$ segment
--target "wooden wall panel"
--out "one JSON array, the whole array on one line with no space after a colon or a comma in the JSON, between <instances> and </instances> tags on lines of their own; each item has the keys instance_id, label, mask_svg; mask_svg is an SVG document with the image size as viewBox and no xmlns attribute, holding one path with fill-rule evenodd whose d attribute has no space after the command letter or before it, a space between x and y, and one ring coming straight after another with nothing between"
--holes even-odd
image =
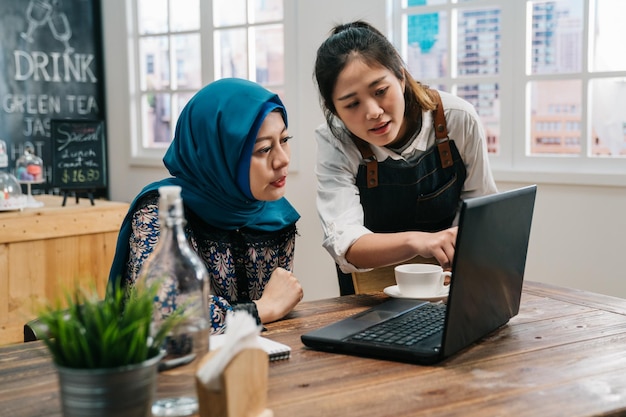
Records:
<instances>
[{"instance_id":1,"label":"wooden wall panel","mask_svg":"<svg viewBox=\"0 0 626 417\"><path fill-rule=\"evenodd\" d=\"M23 324L36 317L43 305L54 302L77 285L87 289L95 287L100 295L104 296L109 270L114 254L119 228L128 208L128 204L96 200L92 207L87 199L76 205L73 199L68 199L67 206L60 206L61 197L47 196L37 196L47 202L43 208L26 209L22 212L0 213L0 345L23 342Z\"/></svg>"}]
</instances>

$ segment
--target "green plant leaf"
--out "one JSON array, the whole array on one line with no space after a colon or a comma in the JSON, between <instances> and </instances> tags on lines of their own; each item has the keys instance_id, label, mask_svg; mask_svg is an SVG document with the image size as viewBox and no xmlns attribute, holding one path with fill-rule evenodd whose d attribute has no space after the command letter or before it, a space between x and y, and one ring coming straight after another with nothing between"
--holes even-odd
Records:
<instances>
[{"instance_id":1,"label":"green plant leaf","mask_svg":"<svg viewBox=\"0 0 626 417\"><path fill-rule=\"evenodd\" d=\"M66 309L62 309L60 300L53 305L48 305L41 314L39 319L49 335L44 341L56 363L62 366L77 368L107 368L139 363L158 354L167 334L184 319L182 309L169 316L155 334L151 334L151 328L157 284L148 288L137 286L126 291L118 287L109 287L104 299L99 298L94 288L89 291L78 289L65 294Z\"/></svg>"}]
</instances>

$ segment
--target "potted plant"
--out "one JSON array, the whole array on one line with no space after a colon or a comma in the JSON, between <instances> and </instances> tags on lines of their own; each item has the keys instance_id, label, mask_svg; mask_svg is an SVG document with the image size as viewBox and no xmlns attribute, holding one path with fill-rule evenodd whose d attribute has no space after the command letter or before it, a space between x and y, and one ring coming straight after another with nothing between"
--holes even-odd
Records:
<instances>
[{"instance_id":1,"label":"potted plant","mask_svg":"<svg viewBox=\"0 0 626 417\"><path fill-rule=\"evenodd\" d=\"M180 320L181 316L175 313L169 317L155 334L151 333L152 310L157 287L153 286L149 288L135 287L127 291L117 287L109 289L104 300L100 299L96 291L77 289L66 295L66 307L62 309L59 302L54 306L48 305L38 319L40 329L49 336L43 339L51 354L58 372L63 413L65 417L86 416L146 417L151 415L151 405L156 389L157 366L161 357L161 347L167 334Z\"/></svg>"}]
</instances>

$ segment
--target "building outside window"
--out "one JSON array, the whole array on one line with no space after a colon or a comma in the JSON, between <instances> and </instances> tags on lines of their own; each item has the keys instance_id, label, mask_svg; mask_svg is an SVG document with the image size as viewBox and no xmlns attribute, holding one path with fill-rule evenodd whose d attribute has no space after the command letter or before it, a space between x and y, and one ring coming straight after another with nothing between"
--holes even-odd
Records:
<instances>
[{"instance_id":1,"label":"building outside window","mask_svg":"<svg viewBox=\"0 0 626 417\"><path fill-rule=\"evenodd\" d=\"M606 0L394 0L394 12L391 36L403 55L413 76L425 84L451 92L464 98L476 107L486 131L488 149L494 166L499 169L626 174L626 55L619 53L621 39L626 38L626 26L619 19L626 11L626 2Z\"/></svg>"}]
</instances>

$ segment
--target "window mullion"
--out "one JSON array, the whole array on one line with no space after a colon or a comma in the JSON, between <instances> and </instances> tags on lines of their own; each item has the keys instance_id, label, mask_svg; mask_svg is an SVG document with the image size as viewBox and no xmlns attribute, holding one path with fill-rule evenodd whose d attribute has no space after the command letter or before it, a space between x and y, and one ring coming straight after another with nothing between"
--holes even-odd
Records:
<instances>
[{"instance_id":1,"label":"window mullion","mask_svg":"<svg viewBox=\"0 0 626 417\"><path fill-rule=\"evenodd\" d=\"M529 77L531 70L531 41L530 37L531 29L531 5L525 1L519 1L511 5L512 10L510 23L514 25L511 33L514 44L513 52L518 50L518 54L512 53L513 65L510 89L512 93L511 98L511 125L513 129L511 133L512 143L510 141L511 151L512 169L530 169L532 162L527 157L530 147L529 138L531 130L529 112L530 106ZM515 19L514 16L522 16L522 19ZM523 82L514 82L518 80Z\"/></svg>"},{"instance_id":2,"label":"window mullion","mask_svg":"<svg viewBox=\"0 0 626 417\"><path fill-rule=\"evenodd\" d=\"M523 19L519 19L519 2L507 2L501 5L501 19L500 70L497 75L499 88L500 110L500 122L499 153L489 155L493 168L510 168L514 163L514 154L520 151L515 148L521 145L522 153L525 139L524 133L525 129L523 100L518 98L524 96L524 84L514 82L515 78L524 75L524 63L523 54L524 38L515 36L519 32L515 26L523 25ZM519 100L513 100L516 96Z\"/></svg>"},{"instance_id":3,"label":"window mullion","mask_svg":"<svg viewBox=\"0 0 626 417\"><path fill-rule=\"evenodd\" d=\"M132 26L134 29L135 36L132 37L131 48L129 55L133 59L129 60L132 64L131 72L133 76L129 77L130 81L129 86L131 121L131 137L135 139L130 141L130 154L134 156L138 154L141 150L143 141L142 136L141 103L142 96L140 74L141 69L140 38L138 35L139 25L139 14L137 1L131 1L129 6L132 18Z\"/></svg>"},{"instance_id":4,"label":"window mullion","mask_svg":"<svg viewBox=\"0 0 626 417\"><path fill-rule=\"evenodd\" d=\"M255 46L256 26L248 24L246 25L247 37L247 44L248 72L248 79L252 81L257 81L256 74L256 51Z\"/></svg>"},{"instance_id":5,"label":"window mullion","mask_svg":"<svg viewBox=\"0 0 626 417\"><path fill-rule=\"evenodd\" d=\"M213 19L213 1L201 1L199 3L200 11L200 39L202 82L203 86L215 79L215 62L214 55L215 51L214 38L214 31L215 29Z\"/></svg>"},{"instance_id":6,"label":"window mullion","mask_svg":"<svg viewBox=\"0 0 626 417\"><path fill-rule=\"evenodd\" d=\"M447 84L448 91L452 91L452 86L456 84L459 75L458 68L458 56L459 58L458 43L459 32L458 27L458 8L449 6L447 10L449 23L448 26L448 43L447 48L449 52L449 60L450 64L449 73L449 81Z\"/></svg>"},{"instance_id":7,"label":"window mullion","mask_svg":"<svg viewBox=\"0 0 626 417\"><path fill-rule=\"evenodd\" d=\"M581 109L580 143L581 147L580 157L585 160L589 159L592 136L590 118L590 106L591 102L589 93L590 71L590 55L590 23L589 19L583 19L582 62L581 73L582 83L582 101L583 105ZM590 4L589 0L583 0L583 8L585 16L591 16Z\"/></svg>"}]
</instances>

